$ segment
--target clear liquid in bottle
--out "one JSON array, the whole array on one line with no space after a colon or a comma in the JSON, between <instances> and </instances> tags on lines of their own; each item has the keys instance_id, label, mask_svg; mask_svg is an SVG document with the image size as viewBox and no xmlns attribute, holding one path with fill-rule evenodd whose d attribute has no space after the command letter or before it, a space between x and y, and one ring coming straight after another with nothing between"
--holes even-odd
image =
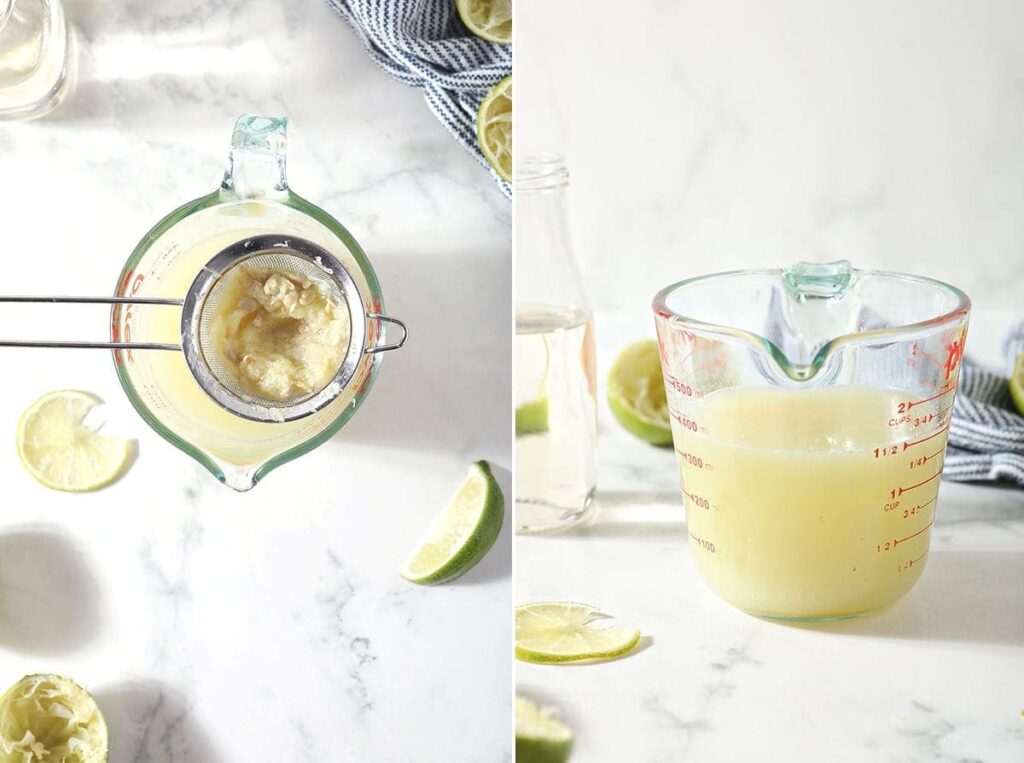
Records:
<instances>
[{"instance_id":1,"label":"clear liquid in bottle","mask_svg":"<svg viewBox=\"0 0 1024 763\"><path fill-rule=\"evenodd\" d=\"M516 316L516 495L517 526L520 533L541 533L570 527L588 519L593 511L592 501L596 483L596 378L593 321L588 311L521 305Z\"/></svg>"}]
</instances>

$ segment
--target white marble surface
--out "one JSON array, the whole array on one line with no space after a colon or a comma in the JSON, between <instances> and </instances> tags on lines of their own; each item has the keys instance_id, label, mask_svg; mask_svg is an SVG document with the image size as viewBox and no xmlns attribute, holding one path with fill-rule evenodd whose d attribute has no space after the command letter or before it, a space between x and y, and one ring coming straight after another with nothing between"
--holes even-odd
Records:
<instances>
[{"instance_id":1,"label":"white marble surface","mask_svg":"<svg viewBox=\"0 0 1024 763\"><path fill-rule=\"evenodd\" d=\"M674 452L648 446L622 431L602 401L599 411L599 516L592 526L556 536L516 538L516 601L567 600L589 602L643 632L642 650L618 661L584 666L516 665L518 690L560 707L577 734L576 760L587 763L764 760L890 761L924 763L960 761L1013 762L1024 758L1024 588L1024 491L945 482L941 487L929 563L919 584L901 601L875 616L830 625L796 626L760 620L729 607L705 587L690 557ZM653 322L632 313L607 311L597 314L599 377L603 380L618 349L641 335L653 336ZM998 322L984 318L976 321L975 330L997 332Z\"/></svg>"},{"instance_id":2,"label":"white marble surface","mask_svg":"<svg viewBox=\"0 0 1024 763\"><path fill-rule=\"evenodd\" d=\"M997 360L999 338L1012 319L1023 317L1024 237L1019 211L1024 205L1024 5L1009 0L975 3L917 1L844 3L652 0L627 5L606 0L517 0L516 151L563 151L572 174L569 206L577 253L595 304L600 379L625 343L655 333L649 304L656 289L693 274L744 267L776 267L796 260L846 257L858 264L927 274L959 284L975 298L968 353L990 363ZM517 665L519 689L560 706L576 733L580 763L778 760L941 762L1024 760L1024 592L1024 491L946 483L941 491L929 564L917 588L886 612L841 624L802 628L758 620L728 607L705 588L689 555L674 455L632 439L611 419L601 389L597 523L563 536L518 539L516 552L517 602L564 599L589 602L641 629L648 640L641 652L612 663L571 667Z\"/></svg>"},{"instance_id":3,"label":"white marble surface","mask_svg":"<svg viewBox=\"0 0 1024 763\"><path fill-rule=\"evenodd\" d=\"M0 125L0 203L5 292L111 294L123 261L149 226L177 205L215 189L221 179L233 120L241 112L291 115L295 125L288 172L294 189L343 221L367 250L379 273L389 310L410 324L408 346L386 357L373 393L351 423L324 447L273 473L250 494L235 494L149 430L127 405L105 352L1 351L0 482L0 685L36 670L70 674L96 693L111 728L113 763L276 761L497 761L511 758L510 539L506 532L480 567L453 584L426 590L401 581L396 572L475 459L488 457L507 476L510 465L510 209L489 177L436 122L418 93L387 78L367 60L350 31L321 0L190 0L174 3L67 0L67 15L79 34L79 86L60 110L39 122ZM20 468L13 446L14 423L25 406L45 390L69 387L90 389L108 400L113 429L139 439L140 458L121 483L93 495L64 495L41 488ZM105 309L3 308L4 334L102 338L108 329Z\"/></svg>"}]
</instances>

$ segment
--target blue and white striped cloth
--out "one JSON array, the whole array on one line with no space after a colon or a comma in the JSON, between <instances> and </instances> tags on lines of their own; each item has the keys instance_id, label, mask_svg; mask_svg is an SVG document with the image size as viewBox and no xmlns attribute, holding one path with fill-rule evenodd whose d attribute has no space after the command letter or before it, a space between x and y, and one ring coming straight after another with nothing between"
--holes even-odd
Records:
<instances>
[{"instance_id":1,"label":"blue and white striped cloth","mask_svg":"<svg viewBox=\"0 0 1024 763\"><path fill-rule=\"evenodd\" d=\"M392 77L406 84L422 89L431 110L464 147L472 153L482 165L490 169L478 145L475 128L477 110L489 89L512 72L512 46L495 44L474 36L461 22L453 0L326 0L354 30L372 59ZM493 176L506 196L511 198L511 187L491 170Z\"/></svg>"},{"instance_id":2,"label":"blue and white striped cloth","mask_svg":"<svg viewBox=\"0 0 1024 763\"><path fill-rule=\"evenodd\" d=\"M943 477L957 481L987 481L1010 480L1024 487L1024 417L1018 414L1010 395L1007 377L966 360L961 369L959 387L954 403ZM1002 346L1009 375L1017 355L1024 351L1024 320L1012 327Z\"/></svg>"}]
</instances>

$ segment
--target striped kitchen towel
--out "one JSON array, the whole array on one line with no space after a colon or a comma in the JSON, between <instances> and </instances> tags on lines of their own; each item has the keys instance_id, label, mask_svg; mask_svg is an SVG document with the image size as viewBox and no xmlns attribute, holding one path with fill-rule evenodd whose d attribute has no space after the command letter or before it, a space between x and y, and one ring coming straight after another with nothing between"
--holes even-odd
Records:
<instances>
[{"instance_id":1,"label":"striped kitchen towel","mask_svg":"<svg viewBox=\"0 0 1024 763\"><path fill-rule=\"evenodd\" d=\"M943 477L957 481L987 481L1010 480L1024 487L1024 417L1017 412L1010 395L1007 377L966 360L961 369L959 388L954 403ZM1009 375L1017 355L1024 351L1024 320L1013 327L1004 341L1003 349Z\"/></svg>"},{"instance_id":2,"label":"striped kitchen towel","mask_svg":"<svg viewBox=\"0 0 1024 763\"><path fill-rule=\"evenodd\" d=\"M512 72L512 47L493 43L474 36L461 22L453 0L326 0L356 32L371 58L392 77L406 84L422 89L427 102L435 115L467 150L485 167L490 168L478 145L475 127L477 111L488 90ZM511 198L511 186L492 172L504 195Z\"/></svg>"}]
</instances>

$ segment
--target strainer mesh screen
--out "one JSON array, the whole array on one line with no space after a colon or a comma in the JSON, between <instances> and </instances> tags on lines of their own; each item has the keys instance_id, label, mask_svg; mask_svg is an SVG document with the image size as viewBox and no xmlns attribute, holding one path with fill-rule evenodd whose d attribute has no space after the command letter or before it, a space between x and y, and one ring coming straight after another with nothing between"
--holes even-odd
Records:
<instances>
[{"instance_id":1,"label":"strainer mesh screen","mask_svg":"<svg viewBox=\"0 0 1024 763\"><path fill-rule=\"evenodd\" d=\"M327 298L343 309L346 305L344 294L338 281L327 268L302 256L284 252L265 252L245 259L223 271L212 287L199 309L198 331L199 347L208 370L231 394L248 404L264 408L278 409L290 407L309 399L321 391L316 390L308 394L284 400L271 399L257 395L241 386L234 376L224 364L214 342L212 329L229 281L225 276L236 268L277 271L301 280L306 280L318 284Z\"/></svg>"}]
</instances>

